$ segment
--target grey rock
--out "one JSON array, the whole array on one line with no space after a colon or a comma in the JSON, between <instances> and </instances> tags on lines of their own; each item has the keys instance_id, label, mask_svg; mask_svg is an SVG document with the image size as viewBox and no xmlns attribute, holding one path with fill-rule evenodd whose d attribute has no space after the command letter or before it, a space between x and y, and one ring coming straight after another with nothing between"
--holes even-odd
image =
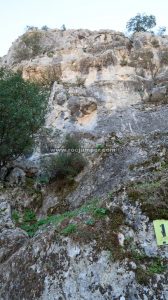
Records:
<instances>
[{"instance_id":1,"label":"grey rock","mask_svg":"<svg viewBox=\"0 0 168 300\"><path fill-rule=\"evenodd\" d=\"M2 167L0 170L0 180L4 181L6 176L7 176L8 170L8 168L6 167Z\"/></svg>"},{"instance_id":2,"label":"grey rock","mask_svg":"<svg viewBox=\"0 0 168 300\"><path fill-rule=\"evenodd\" d=\"M15 167L11 172L9 175L8 179L11 185L20 184L24 184L25 182L25 176L26 176L25 172L21 169L17 167Z\"/></svg>"}]
</instances>

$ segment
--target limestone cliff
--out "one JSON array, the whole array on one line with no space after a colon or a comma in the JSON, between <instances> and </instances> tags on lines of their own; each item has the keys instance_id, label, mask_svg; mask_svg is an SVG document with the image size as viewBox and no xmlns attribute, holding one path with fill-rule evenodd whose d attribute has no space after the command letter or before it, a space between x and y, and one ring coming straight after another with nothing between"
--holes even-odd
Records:
<instances>
[{"instance_id":1,"label":"limestone cliff","mask_svg":"<svg viewBox=\"0 0 168 300\"><path fill-rule=\"evenodd\" d=\"M108 30L95 31L83 30L50 30L48 31L29 31L15 41L6 56L2 58L1 65L21 71L25 79L37 81L50 87L49 110L43 130L37 138L37 145L31 157L16 161L6 184L1 186L0 211L1 215L0 240L1 248L0 257L1 265L0 280L2 284L0 291L0 299L38 299L45 300L78 299L151 300L168 299L168 245L157 246L152 221L156 219L168 219L168 182L167 178L168 152L168 36L160 37L147 33L138 33L131 38L125 37L122 33ZM53 156L67 133L73 134L81 140L85 149L94 149L84 153L88 163L84 170L76 177L73 185L60 187L56 181L40 186L32 178L39 170L40 161ZM22 185L18 185L19 169L25 181Z\"/></svg>"}]
</instances>

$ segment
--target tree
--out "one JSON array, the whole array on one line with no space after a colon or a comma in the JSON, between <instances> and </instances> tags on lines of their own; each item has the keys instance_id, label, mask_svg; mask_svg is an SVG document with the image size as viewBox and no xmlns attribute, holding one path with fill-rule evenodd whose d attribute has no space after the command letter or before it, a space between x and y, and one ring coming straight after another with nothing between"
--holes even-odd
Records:
<instances>
[{"instance_id":1,"label":"tree","mask_svg":"<svg viewBox=\"0 0 168 300\"><path fill-rule=\"evenodd\" d=\"M45 118L45 114L47 109L47 102L48 92L38 85L34 83L26 81L23 79L20 73L14 73L5 69L0 69L0 168L4 165L9 161L15 159L22 154L32 146L34 138L34 134L37 132L44 122Z\"/></svg>"},{"instance_id":2,"label":"tree","mask_svg":"<svg viewBox=\"0 0 168 300\"><path fill-rule=\"evenodd\" d=\"M62 32L63 31L66 31L66 26L63 24L61 27Z\"/></svg>"},{"instance_id":3,"label":"tree","mask_svg":"<svg viewBox=\"0 0 168 300\"><path fill-rule=\"evenodd\" d=\"M38 27L34 26L30 25L32 26L28 25L26 27L26 31L37 31L38 29Z\"/></svg>"},{"instance_id":4,"label":"tree","mask_svg":"<svg viewBox=\"0 0 168 300\"><path fill-rule=\"evenodd\" d=\"M50 28L46 25L43 25L41 28L41 30L48 31L49 29Z\"/></svg>"},{"instance_id":5,"label":"tree","mask_svg":"<svg viewBox=\"0 0 168 300\"><path fill-rule=\"evenodd\" d=\"M166 27L164 26L162 27L160 27L157 33L159 36L163 36L166 32Z\"/></svg>"},{"instance_id":6,"label":"tree","mask_svg":"<svg viewBox=\"0 0 168 300\"><path fill-rule=\"evenodd\" d=\"M137 14L136 16L130 19L127 23L126 27L129 32L145 32L154 27L155 25L156 27L156 20L155 16L151 15L141 14Z\"/></svg>"}]
</instances>

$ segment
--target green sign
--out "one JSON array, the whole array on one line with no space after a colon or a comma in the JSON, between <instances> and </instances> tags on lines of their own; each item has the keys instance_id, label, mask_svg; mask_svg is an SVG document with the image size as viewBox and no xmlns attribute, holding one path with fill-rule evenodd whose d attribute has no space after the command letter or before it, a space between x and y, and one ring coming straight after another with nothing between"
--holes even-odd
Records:
<instances>
[{"instance_id":1,"label":"green sign","mask_svg":"<svg viewBox=\"0 0 168 300\"><path fill-rule=\"evenodd\" d=\"M168 244L168 220L157 220L153 221L156 236L157 244L160 245L164 245Z\"/></svg>"}]
</instances>

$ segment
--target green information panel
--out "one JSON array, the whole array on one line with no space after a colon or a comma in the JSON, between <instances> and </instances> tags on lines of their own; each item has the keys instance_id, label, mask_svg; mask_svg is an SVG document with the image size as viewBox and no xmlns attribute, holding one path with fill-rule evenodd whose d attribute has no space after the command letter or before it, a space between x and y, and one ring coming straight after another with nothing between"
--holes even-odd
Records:
<instances>
[{"instance_id":1,"label":"green information panel","mask_svg":"<svg viewBox=\"0 0 168 300\"><path fill-rule=\"evenodd\" d=\"M168 220L157 220L153 221L156 236L157 244L160 245L164 245L168 244Z\"/></svg>"}]
</instances>

